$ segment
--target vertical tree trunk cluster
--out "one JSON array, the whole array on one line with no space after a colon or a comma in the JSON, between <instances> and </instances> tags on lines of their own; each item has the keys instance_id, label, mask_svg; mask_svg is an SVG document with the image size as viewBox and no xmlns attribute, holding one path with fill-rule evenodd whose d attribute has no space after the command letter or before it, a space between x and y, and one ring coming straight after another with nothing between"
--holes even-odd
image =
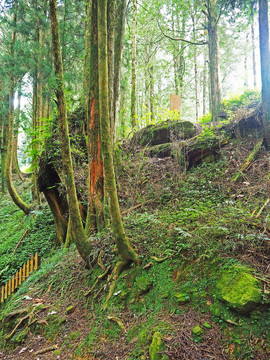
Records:
<instances>
[{"instance_id":1,"label":"vertical tree trunk cluster","mask_svg":"<svg viewBox=\"0 0 270 360\"><path fill-rule=\"evenodd\" d=\"M260 46L261 68L262 92L262 102L263 118L263 122L265 134L265 140L268 147L270 146L270 64L269 60L270 56L269 47L269 33L268 10L268 0L259 0L259 28Z\"/></svg>"},{"instance_id":2,"label":"vertical tree trunk cluster","mask_svg":"<svg viewBox=\"0 0 270 360\"><path fill-rule=\"evenodd\" d=\"M16 205L26 214L29 214L31 210L30 206L25 203L18 194L13 184L12 175L12 163L14 151L14 106L15 84L15 73L14 75L15 67L15 54L16 34L17 16L18 2L17 0L14 2L13 15L13 26L11 38L10 51L10 55L11 67L9 81L9 99L8 124L7 143L6 170L6 177L7 187L11 197Z\"/></svg>"},{"instance_id":3,"label":"vertical tree trunk cluster","mask_svg":"<svg viewBox=\"0 0 270 360\"><path fill-rule=\"evenodd\" d=\"M220 109L221 96L219 74L219 67L218 44L218 30L217 26L218 22L218 9L216 0L207 0L207 9L208 31L208 39L209 61L209 65L210 87L210 106L212 113L212 121L216 122L218 118L218 113Z\"/></svg>"},{"instance_id":4,"label":"vertical tree trunk cluster","mask_svg":"<svg viewBox=\"0 0 270 360\"><path fill-rule=\"evenodd\" d=\"M57 86L55 91L58 103L59 130L60 136L63 169L65 177L65 184L67 188L69 211L69 215L72 235L77 248L83 259L87 262L89 261L89 255L91 251L91 246L86 237L83 226L79 208L79 205L76 192L74 177L71 154L67 116L66 102L64 88L63 65L60 43L59 26L57 12L57 7L56 0L50 0L50 13L54 62L54 66Z\"/></svg>"},{"instance_id":5,"label":"vertical tree trunk cluster","mask_svg":"<svg viewBox=\"0 0 270 360\"><path fill-rule=\"evenodd\" d=\"M136 41L137 21L137 0L133 0L133 18L132 39L132 72L131 93L131 121L132 129L134 130L136 126Z\"/></svg>"}]
</instances>

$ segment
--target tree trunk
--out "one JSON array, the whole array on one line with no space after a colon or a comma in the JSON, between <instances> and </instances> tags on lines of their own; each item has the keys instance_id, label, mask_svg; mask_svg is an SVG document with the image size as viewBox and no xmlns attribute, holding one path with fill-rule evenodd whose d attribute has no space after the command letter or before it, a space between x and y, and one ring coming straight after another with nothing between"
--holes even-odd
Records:
<instances>
[{"instance_id":1,"label":"tree trunk","mask_svg":"<svg viewBox=\"0 0 270 360\"><path fill-rule=\"evenodd\" d=\"M7 150L8 130L8 121L6 111L8 109L4 109L4 110L1 115L3 117L1 118L2 124L2 129L1 133L2 137L1 146L1 192L4 194L6 191L6 168Z\"/></svg>"},{"instance_id":2,"label":"tree trunk","mask_svg":"<svg viewBox=\"0 0 270 360\"><path fill-rule=\"evenodd\" d=\"M22 175L19 166L17 153L18 151L18 134L20 123L21 100L22 93L21 88L22 84L22 80L21 78L18 82L18 103L16 111L16 120L15 129L14 140L13 159L12 164L13 172L17 174L20 178L21 181L23 181Z\"/></svg>"},{"instance_id":3,"label":"tree trunk","mask_svg":"<svg viewBox=\"0 0 270 360\"><path fill-rule=\"evenodd\" d=\"M90 87L90 65L91 43L91 28L92 6L92 0L86 0L86 8L85 13L86 11L85 20L85 48L84 63L84 67L83 88L83 105L86 109L87 107L87 103L89 95Z\"/></svg>"},{"instance_id":4,"label":"tree trunk","mask_svg":"<svg viewBox=\"0 0 270 360\"><path fill-rule=\"evenodd\" d=\"M253 77L253 85L255 89L257 86L257 81L256 64L255 46L255 40L254 23L254 18L252 21L251 28L252 46L252 59Z\"/></svg>"},{"instance_id":5,"label":"tree trunk","mask_svg":"<svg viewBox=\"0 0 270 360\"><path fill-rule=\"evenodd\" d=\"M199 107L200 103L199 96L199 81L198 70L197 53L197 49L196 45L192 45L194 46L194 51L193 55L194 61L194 69L195 87L195 119L197 123L197 121L199 117ZM195 43L196 40L196 36L195 19L195 15L192 15L193 34L193 39Z\"/></svg>"},{"instance_id":6,"label":"tree trunk","mask_svg":"<svg viewBox=\"0 0 270 360\"><path fill-rule=\"evenodd\" d=\"M203 76L203 114L206 114L206 109L207 109L206 105L207 101L207 87L208 89L207 82L207 47L204 52L204 59Z\"/></svg>"},{"instance_id":7,"label":"tree trunk","mask_svg":"<svg viewBox=\"0 0 270 360\"><path fill-rule=\"evenodd\" d=\"M108 0L107 17L107 27L108 25L107 34L107 42L108 50L107 48L108 58L108 75L109 97L109 107L110 119L111 123L110 126L113 132L115 126L114 123L114 74L115 62L114 64L115 56L115 32L116 18L115 20L116 14L116 0ZM114 141L114 133L112 133L111 140Z\"/></svg>"},{"instance_id":8,"label":"tree trunk","mask_svg":"<svg viewBox=\"0 0 270 360\"><path fill-rule=\"evenodd\" d=\"M89 35L91 39L90 64L89 69L89 78L90 86L89 97L87 107L87 145L89 166L88 181L88 186L89 202L87 216L86 226L85 230L88 235L101 230L104 228L104 185L103 164L101 152L100 120L99 107L99 78L97 69L99 65L98 60L98 40L97 7L97 1L92 1L91 18L91 30Z\"/></svg>"},{"instance_id":9,"label":"tree trunk","mask_svg":"<svg viewBox=\"0 0 270 360\"><path fill-rule=\"evenodd\" d=\"M132 72L131 93L131 121L132 129L134 130L136 126L136 42L137 22L137 0L133 0L133 22L132 43Z\"/></svg>"},{"instance_id":10,"label":"tree trunk","mask_svg":"<svg viewBox=\"0 0 270 360\"><path fill-rule=\"evenodd\" d=\"M268 11L268 0L259 0L259 26L260 48L261 70L262 92L262 102L263 120L263 124L265 133L265 137L266 143L269 148L270 144L270 65L269 60L270 56L269 49L269 34Z\"/></svg>"},{"instance_id":11,"label":"tree trunk","mask_svg":"<svg viewBox=\"0 0 270 360\"><path fill-rule=\"evenodd\" d=\"M117 0L116 8L116 12L117 16L115 30L115 37L114 60L114 92L113 115L113 123L112 127L113 141L114 142L116 135L116 129L118 120L119 104L120 85L121 81L121 71L123 51L124 32L125 28L125 20L126 8L127 0Z\"/></svg>"},{"instance_id":12,"label":"tree trunk","mask_svg":"<svg viewBox=\"0 0 270 360\"><path fill-rule=\"evenodd\" d=\"M54 65L56 80L56 89L55 91L58 103L58 108L59 128L62 157L63 170L65 175L65 181L67 189L69 208L69 214L71 221L71 226L73 238L77 248L80 254L85 261L88 262L91 250L91 246L86 237L83 227L82 220L80 214L79 205L76 192L73 170L72 163L67 117L66 102L64 89L63 65L60 44L59 26L58 21L56 0L50 0L50 10L51 26L54 61Z\"/></svg>"},{"instance_id":13,"label":"tree trunk","mask_svg":"<svg viewBox=\"0 0 270 360\"><path fill-rule=\"evenodd\" d=\"M6 163L6 175L7 187L11 197L14 202L25 214L29 214L31 210L30 206L25 203L20 197L17 193L13 185L12 176L12 159L13 155L14 135L14 99L15 79L14 75L15 57L16 30L17 20L17 8L18 4L17 0L14 3L13 23L13 27L12 34L10 55L11 63L10 77L9 84L9 115L8 138L7 156Z\"/></svg>"},{"instance_id":14,"label":"tree trunk","mask_svg":"<svg viewBox=\"0 0 270 360\"><path fill-rule=\"evenodd\" d=\"M150 104L150 113L151 121L153 124L154 118L154 84L153 64L151 64L149 68L149 83L150 92L149 96ZM151 61L152 63L152 60Z\"/></svg>"},{"instance_id":15,"label":"tree trunk","mask_svg":"<svg viewBox=\"0 0 270 360\"><path fill-rule=\"evenodd\" d=\"M216 0L208 0L207 3L208 28L208 38L209 60L210 84L210 92L212 119L213 122L216 122L218 118L218 113L220 109L221 96L219 76L219 68L218 45L218 31L217 27L218 19L218 11L217 7Z\"/></svg>"},{"instance_id":16,"label":"tree trunk","mask_svg":"<svg viewBox=\"0 0 270 360\"><path fill-rule=\"evenodd\" d=\"M109 198L109 206L113 230L120 258L125 261L138 261L138 257L130 245L125 233L121 217L118 200L115 177L113 162L111 136L109 113L108 75L107 35L107 0L98 0L98 36L99 80L100 117L101 121L101 128L102 150L104 164L105 180L105 186L106 192Z\"/></svg>"}]
</instances>

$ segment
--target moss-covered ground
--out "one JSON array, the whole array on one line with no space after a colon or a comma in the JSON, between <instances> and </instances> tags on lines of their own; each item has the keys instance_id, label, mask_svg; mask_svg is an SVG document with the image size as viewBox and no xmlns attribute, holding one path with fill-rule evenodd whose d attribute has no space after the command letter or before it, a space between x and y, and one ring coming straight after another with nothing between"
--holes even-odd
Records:
<instances>
[{"instance_id":1,"label":"moss-covered ground","mask_svg":"<svg viewBox=\"0 0 270 360\"><path fill-rule=\"evenodd\" d=\"M106 311L101 311L108 292L107 277L100 281L89 296L84 295L103 271L94 261L100 253L99 261L106 267L111 266L117 261L111 229L93 238L93 267L86 270L73 245L70 249L51 249L54 229L50 215L45 208L28 218L24 217L5 196L1 200L0 218L8 220L10 226L1 221L0 245L3 250L0 260L2 265L29 223L30 235L21 246L21 252L16 252L17 261L20 265L31 251L43 251L41 267L0 307L0 316L2 320L15 309L22 308L32 315L20 324L10 339L4 339L15 328L22 316L1 324L0 337L0 359L125 359L170 359L247 359L266 360L270 359L269 308L269 257L270 221L268 208L264 208L259 218L255 218L265 202L269 181L267 160L270 153L262 152L240 182L234 184L231 180L237 168L252 149L252 142L228 144L216 162L202 164L186 173L181 170L176 159L150 159L144 156L144 150L128 155L120 153L117 157L120 201L127 234L140 256L140 266L132 266L123 272L117 282L116 288ZM243 315L220 300L217 283L225 272L241 266L249 268L250 273L260 281L262 300L258 306ZM153 334L161 334L161 352L153 355ZM5 274L6 278L15 270L10 262ZM39 351L48 349L44 354Z\"/></svg>"}]
</instances>

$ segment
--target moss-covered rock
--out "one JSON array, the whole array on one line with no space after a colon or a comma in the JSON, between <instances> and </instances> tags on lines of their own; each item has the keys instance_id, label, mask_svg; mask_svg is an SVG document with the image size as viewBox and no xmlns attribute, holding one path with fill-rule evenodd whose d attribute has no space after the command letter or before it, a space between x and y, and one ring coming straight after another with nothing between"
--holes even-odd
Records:
<instances>
[{"instance_id":1,"label":"moss-covered rock","mask_svg":"<svg viewBox=\"0 0 270 360\"><path fill-rule=\"evenodd\" d=\"M169 121L161 124L155 125L150 125L145 128L138 131L134 134L132 141L135 144L146 146L151 146L161 144L169 143L176 140L184 139L188 139L195 136L195 126L192 122L188 121L179 121L169 122Z\"/></svg>"},{"instance_id":2,"label":"moss-covered rock","mask_svg":"<svg viewBox=\"0 0 270 360\"><path fill-rule=\"evenodd\" d=\"M235 266L231 266L230 268L222 271L216 285L217 293L218 298L228 304L228 306L241 313L246 313L251 311L255 309L260 302L262 298L262 291L261 293L262 285L259 280L252 276L249 269L243 267Z\"/></svg>"},{"instance_id":3,"label":"moss-covered rock","mask_svg":"<svg viewBox=\"0 0 270 360\"><path fill-rule=\"evenodd\" d=\"M161 353L161 352L165 350L165 345L162 339L162 334L159 332L155 332L153 336L152 342L149 349L149 354L150 360L165 360L170 359L165 355Z\"/></svg>"},{"instance_id":4,"label":"moss-covered rock","mask_svg":"<svg viewBox=\"0 0 270 360\"><path fill-rule=\"evenodd\" d=\"M164 143L166 144L161 144L153 146L149 149L149 153L151 157L154 157L163 158L172 156L172 152L171 143Z\"/></svg>"},{"instance_id":5,"label":"moss-covered rock","mask_svg":"<svg viewBox=\"0 0 270 360\"><path fill-rule=\"evenodd\" d=\"M149 275L143 275L137 279L136 284L138 294L143 294L149 291L152 285L152 283L148 276Z\"/></svg>"}]
</instances>

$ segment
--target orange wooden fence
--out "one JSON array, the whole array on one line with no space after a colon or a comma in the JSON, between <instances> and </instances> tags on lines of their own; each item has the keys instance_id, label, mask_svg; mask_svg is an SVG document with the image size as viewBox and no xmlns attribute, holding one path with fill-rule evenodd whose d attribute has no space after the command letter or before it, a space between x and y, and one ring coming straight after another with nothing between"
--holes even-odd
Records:
<instances>
[{"instance_id":1,"label":"orange wooden fence","mask_svg":"<svg viewBox=\"0 0 270 360\"><path fill-rule=\"evenodd\" d=\"M6 284L2 286L0 293L0 303L3 303L7 297L13 293L18 287L32 272L38 268L39 263L38 258L38 254L36 253L35 255L31 257L31 259L27 261L27 263L23 265L23 267L19 269L16 274L12 276L12 277Z\"/></svg>"}]
</instances>

